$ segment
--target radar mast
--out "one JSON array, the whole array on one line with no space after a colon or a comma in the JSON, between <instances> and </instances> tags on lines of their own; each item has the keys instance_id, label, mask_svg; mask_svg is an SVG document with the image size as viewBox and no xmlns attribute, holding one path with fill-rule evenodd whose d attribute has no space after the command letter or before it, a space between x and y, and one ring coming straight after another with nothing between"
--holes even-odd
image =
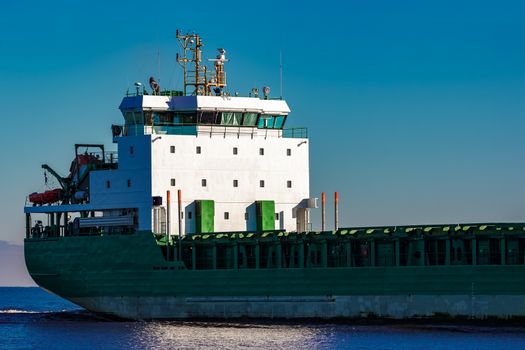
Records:
<instances>
[{"instance_id":1,"label":"radar mast","mask_svg":"<svg viewBox=\"0 0 525 350\"><path fill-rule=\"evenodd\" d=\"M176 36L182 49L182 54L176 57L178 63L182 66L184 74L184 95L204 95L208 96L213 94L223 96L223 88L226 87L226 74L224 70L224 63L228 61L225 56L226 50L222 48L218 49L219 53L215 59L208 59L214 63L215 71L208 76L207 67L202 62L202 52L201 48L203 45L202 40L198 34L192 33L183 34L177 29Z\"/></svg>"}]
</instances>

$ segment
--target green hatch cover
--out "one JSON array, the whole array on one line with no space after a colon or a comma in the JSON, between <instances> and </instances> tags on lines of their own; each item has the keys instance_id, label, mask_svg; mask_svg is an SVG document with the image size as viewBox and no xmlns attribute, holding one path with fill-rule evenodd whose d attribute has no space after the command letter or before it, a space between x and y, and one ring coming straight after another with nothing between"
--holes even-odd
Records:
<instances>
[{"instance_id":1,"label":"green hatch cover","mask_svg":"<svg viewBox=\"0 0 525 350\"><path fill-rule=\"evenodd\" d=\"M215 212L214 207L214 200L196 200L196 233L205 233L214 232L214 216Z\"/></svg>"},{"instance_id":2,"label":"green hatch cover","mask_svg":"<svg viewBox=\"0 0 525 350\"><path fill-rule=\"evenodd\" d=\"M257 225L257 230L260 231L275 230L275 202L272 200L264 200L260 201L256 201Z\"/></svg>"}]
</instances>

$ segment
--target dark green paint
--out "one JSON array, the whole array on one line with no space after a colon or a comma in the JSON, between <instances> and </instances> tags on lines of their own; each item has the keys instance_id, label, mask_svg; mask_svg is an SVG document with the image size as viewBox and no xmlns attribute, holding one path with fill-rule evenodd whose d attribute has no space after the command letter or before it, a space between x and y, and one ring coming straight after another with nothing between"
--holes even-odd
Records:
<instances>
[{"instance_id":1,"label":"dark green paint","mask_svg":"<svg viewBox=\"0 0 525 350\"><path fill-rule=\"evenodd\" d=\"M31 275L39 285L63 297L108 296L269 296L384 295L472 295L523 295L525 291L525 265L524 260L525 232L522 224L495 224L482 230L480 225L446 231L439 227L425 232L422 227L407 232L406 227L391 228L387 234L382 227L369 234L369 229L342 229L336 232L306 233L267 232L261 233L227 233L199 235L183 238L183 262L165 260L166 243L158 242L150 232L138 232L126 235L75 236L25 240L26 264ZM434 249L428 242L444 241L438 246L451 248L440 257L432 258ZM463 242L465 250L460 257L455 249L461 245L456 242ZM423 248L424 254L417 260L415 254ZM374 249L374 254L362 254L367 249ZM407 257L404 252L415 255ZM498 253L490 256L490 251Z\"/></svg>"},{"instance_id":2,"label":"dark green paint","mask_svg":"<svg viewBox=\"0 0 525 350\"><path fill-rule=\"evenodd\" d=\"M196 200L196 207L197 208L196 215L196 233L210 233L214 231L214 227L215 207L213 200Z\"/></svg>"},{"instance_id":3,"label":"dark green paint","mask_svg":"<svg viewBox=\"0 0 525 350\"><path fill-rule=\"evenodd\" d=\"M256 201L257 223L257 231L264 231L275 230L275 202L271 200L262 200L260 201Z\"/></svg>"}]
</instances>

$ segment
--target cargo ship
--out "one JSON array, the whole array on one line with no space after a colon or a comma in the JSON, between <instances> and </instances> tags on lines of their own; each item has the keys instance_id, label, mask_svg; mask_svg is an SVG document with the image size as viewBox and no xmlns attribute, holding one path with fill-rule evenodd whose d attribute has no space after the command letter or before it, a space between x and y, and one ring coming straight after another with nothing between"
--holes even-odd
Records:
<instances>
[{"instance_id":1,"label":"cargo ship","mask_svg":"<svg viewBox=\"0 0 525 350\"><path fill-rule=\"evenodd\" d=\"M29 195L24 208L26 221L25 256L28 271L38 285L97 314L126 319L231 319L235 318L330 319L351 319L375 317L390 319L428 318L513 319L525 317L525 223L472 223L368 227L339 227L335 213L335 230L327 230L325 223L325 193L321 195L321 209L309 190L309 142L307 129L287 127L294 120L287 102L282 97L272 98L269 88L253 89L245 98L227 91L225 65L228 61L225 49L219 49L208 69L202 58L202 40L199 34L176 32L181 49L176 58L184 74L183 90L162 90L155 78L150 77L148 89L139 82L124 96L119 108L124 119L123 125L111 125L111 135L119 152L108 152L102 144L77 144L68 175L62 176L47 164L41 165L56 181L57 187ZM322 210L321 230L313 231L309 216L312 210Z\"/></svg>"}]
</instances>

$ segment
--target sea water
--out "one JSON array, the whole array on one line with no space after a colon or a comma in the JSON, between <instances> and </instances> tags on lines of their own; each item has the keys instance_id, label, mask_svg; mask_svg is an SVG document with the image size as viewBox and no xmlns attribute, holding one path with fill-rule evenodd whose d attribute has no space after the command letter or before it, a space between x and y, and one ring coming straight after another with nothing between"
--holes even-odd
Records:
<instances>
[{"instance_id":1,"label":"sea water","mask_svg":"<svg viewBox=\"0 0 525 350\"><path fill-rule=\"evenodd\" d=\"M192 322L170 321L148 322L113 321L98 317L77 306L37 288L0 288L0 349L252 349L458 349L525 349L525 327L495 327L464 325L420 325L414 324L366 325L344 324L248 322Z\"/></svg>"}]
</instances>

